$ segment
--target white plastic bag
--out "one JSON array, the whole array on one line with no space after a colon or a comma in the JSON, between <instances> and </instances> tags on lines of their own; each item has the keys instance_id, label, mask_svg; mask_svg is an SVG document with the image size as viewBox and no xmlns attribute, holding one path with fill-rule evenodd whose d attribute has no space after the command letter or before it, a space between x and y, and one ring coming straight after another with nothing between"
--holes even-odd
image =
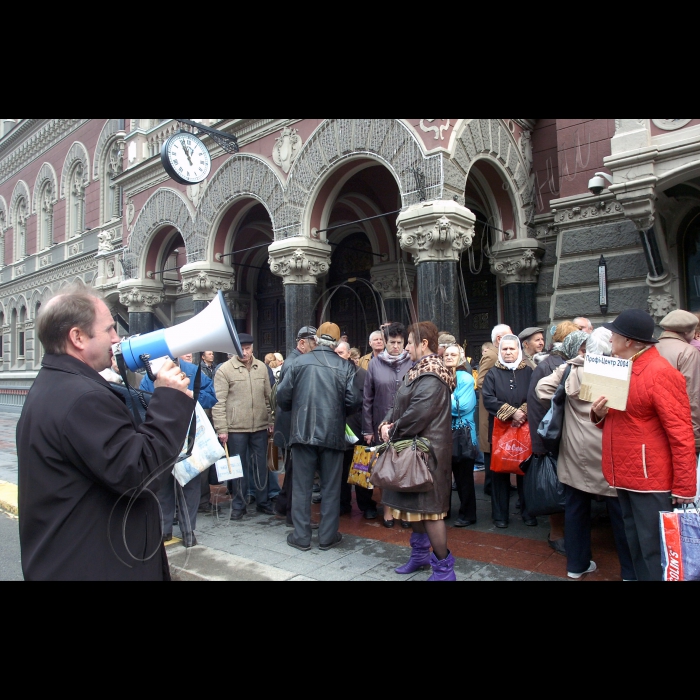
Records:
<instances>
[{"instance_id":1,"label":"white plastic bag","mask_svg":"<svg viewBox=\"0 0 700 700\"><path fill-rule=\"evenodd\" d=\"M194 448L190 457L179 462L175 466L173 474L179 484L183 487L199 475L207 470L219 460L225 456L225 452L209 420L201 406L197 402L196 407L196 434ZM180 456L183 457L187 452L187 441L186 441Z\"/></svg>"}]
</instances>

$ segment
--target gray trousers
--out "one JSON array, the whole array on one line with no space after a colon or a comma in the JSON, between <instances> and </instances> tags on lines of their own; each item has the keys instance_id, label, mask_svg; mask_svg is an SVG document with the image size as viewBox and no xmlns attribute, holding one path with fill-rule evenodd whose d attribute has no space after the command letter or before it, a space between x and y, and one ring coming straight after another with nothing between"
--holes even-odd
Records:
<instances>
[{"instance_id":1,"label":"gray trousers","mask_svg":"<svg viewBox=\"0 0 700 700\"><path fill-rule=\"evenodd\" d=\"M157 494L161 509L162 517L162 532L164 536L172 534L175 511L177 501L179 512L178 520L183 540L189 545L196 527L197 515L201 493L201 475L195 478L184 487L180 486L171 474Z\"/></svg>"},{"instance_id":2,"label":"gray trousers","mask_svg":"<svg viewBox=\"0 0 700 700\"><path fill-rule=\"evenodd\" d=\"M247 511L247 497L250 490L255 490L256 507L270 507L268 492L269 483L267 461L268 432L265 430L254 433L229 433L228 447L230 456L239 455L243 466L244 478L228 482L230 492L233 496L232 510L241 512Z\"/></svg>"},{"instance_id":3,"label":"gray trousers","mask_svg":"<svg viewBox=\"0 0 700 700\"><path fill-rule=\"evenodd\" d=\"M672 512L671 493L639 493L618 489L618 494L624 522L627 539L638 581L663 581L663 575L661 559L661 539L660 512Z\"/></svg>"},{"instance_id":4,"label":"gray trousers","mask_svg":"<svg viewBox=\"0 0 700 700\"><path fill-rule=\"evenodd\" d=\"M321 521L319 529L319 542L324 545L333 543L338 532L340 513L340 499L344 452L314 446L292 445L293 471L293 485L292 518L294 526L294 538L298 544L305 546L310 545L312 537L311 522L311 507L314 480L317 470L320 476L322 501L321 508Z\"/></svg>"}]
</instances>

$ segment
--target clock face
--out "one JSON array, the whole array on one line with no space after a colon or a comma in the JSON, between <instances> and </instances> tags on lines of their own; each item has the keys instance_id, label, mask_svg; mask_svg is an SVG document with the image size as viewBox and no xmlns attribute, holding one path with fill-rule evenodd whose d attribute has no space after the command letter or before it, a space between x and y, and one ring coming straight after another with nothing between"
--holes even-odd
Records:
<instances>
[{"instance_id":1,"label":"clock face","mask_svg":"<svg viewBox=\"0 0 700 700\"><path fill-rule=\"evenodd\" d=\"M164 168L170 177L181 184L190 185L199 183L206 179L211 171L211 156L201 140L187 132L182 132L173 136L164 144L161 155Z\"/></svg>"}]
</instances>

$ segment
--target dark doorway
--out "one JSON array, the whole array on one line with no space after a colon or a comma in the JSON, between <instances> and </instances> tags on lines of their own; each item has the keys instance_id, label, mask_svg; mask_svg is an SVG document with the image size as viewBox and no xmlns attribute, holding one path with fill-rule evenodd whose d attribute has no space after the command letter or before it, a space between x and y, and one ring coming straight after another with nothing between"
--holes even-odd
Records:
<instances>
[{"instance_id":1,"label":"dark doorway","mask_svg":"<svg viewBox=\"0 0 700 700\"><path fill-rule=\"evenodd\" d=\"M348 284L349 289L340 289L334 294L330 307L330 321L337 324L348 335L351 346L359 348L363 352L368 351L369 334L379 329L380 324L375 296L370 287L360 281ZM372 267L374 263L371 244L364 233L358 232L346 238L334 251L328 283L330 289L353 278L370 281Z\"/></svg>"},{"instance_id":2,"label":"dark doorway","mask_svg":"<svg viewBox=\"0 0 700 700\"><path fill-rule=\"evenodd\" d=\"M284 289L282 278L274 275L268 267L260 271L257 290L258 322L258 336L256 350L256 356L262 360L267 354L278 352L284 354L286 347L286 327Z\"/></svg>"},{"instance_id":3,"label":"dark doorway","mask_svg":"<svg viewBox=\"0 0 700 700\"><path fill-rule=\"evenodd\" d=\"M481 264L481 270L475 275L471 271L467 252L462 259L462 270L470 312L467 317L460 306L460 343L468 342L467 356L480 358L480 349L483 344L491 341L491 331L498 323L498 279L491 271L489 261L483 254L483 246L487 240L488 232L483 224L476 223L476 233L473 243L473 259L476 270ZM475 212L477 219L483 221L485 217L479 212Z\"/></svg>"}]
</instances>

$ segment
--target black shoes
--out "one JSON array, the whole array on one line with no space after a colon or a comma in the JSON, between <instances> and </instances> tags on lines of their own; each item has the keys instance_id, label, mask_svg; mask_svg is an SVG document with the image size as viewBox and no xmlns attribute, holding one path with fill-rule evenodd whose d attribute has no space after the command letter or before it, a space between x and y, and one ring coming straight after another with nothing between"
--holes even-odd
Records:
<instances>
[{"instance_id":1,"label":"black shoes","mask_svg":"<svg viewBox=\"0 0 700 700\"><path fill-rule=\"evenodd\" d=\"M315 494L312 498L312 504L316 505L321 503L322 502L322 498L321 494Z\"/></svg>"},{"instance_id":2,"label":"black shoes","mask_svg":"<svg viewBox=\"0 0 700 700\"><path fill-rule=\"evenodd\" d=\"M475 520L471 520L463 519L461 516L456 522L454 526L458 528L464 528L469 527L475 525L477 521Z\"/></svg>"},{"instance_id":3,"label":"black shoes","mask_svg":"<svg viewBox=\"0 0 700 700\"><path fill-rule=\"evenodd\" d=\"M346 506L340 508L340 515L341 517L352 513L352 506Z\"/></svg>"},{"instance_id":4,"label":"black shoes","mask_svg":"<svg viewBox=\"0 0 700 700\"><path fill-rule=\"evenodd\" d=\"M553 540L548 536L548 543L551 549L553 549L556 553L566 557L565 540L564 538Z\"/></svg>"},{"instance_id":5,"label":"black shoes","mask_svg":"<svg viewBox=\"0 0 700 700\"><path fill-rule=\"evenodd\" d=\"M526 526L531 527L538 527L538 523L537 519L533 518L531 518L527 519L523 518L523 521Z\"/></svg>"},{"instance_id":6,"label":"black shoes","mask_svg":"<svg viewBox=\"0 0 700 700\"><path fill-rule=\"evenodd\" d=\"M369 509L364 512L364 519L369 521L374 520L376 520L378 516L378 513L376 509Z\"/></svg>"},{"instance_id":7,"label":"black shoes","mask_svg":"<svg viewBox=\"0 0 700 700\"><path fill-rule=\"evenodd\" d=\"M193 548L198 546L198 543L195 535L193 534L190 542L183 541L183 545L186 549Z\"/></svg>"},{"instance_id":8,"label":"black shoes","mask_svg":"<svg viewBox=\"0 0 700 700\"><path fill-rule=\"evenodd\" d=\"M401 521L401 525L402 529L411 529L411 524L405 521Z\"/></svg>"},{"instance_id":9,"label":"black shoes","mask_svg":"<svg viewBox=\"0 0 700 700\"><path fill-rule=\"evenodd\" d=\"M338 546L343 540L343 536L339 533L337 533L334 541L329 544L321 544L318 548L322 551L327 551L332 549Z\"/></svg>"},{"instance_id":10,"label":"black shoes","mask_svg":"<svg viewBox=\"0 0 700 700\"><path fill-rule=\"evenodd\" d=\"M173 538L173 534L171 533L169 534L163 535L163 542L164 544L170 542Z\"/></svg>"},{"instance_id":11,"label":"black shoes","mask_svg":"<svg viewBox=\"0 0 700 700\"><path fill-rule=\"evenodd\" d=\"M289 534L287 538L287 542L289 546L303 552L307 552L311 550L311 545L302 545L298 543L295 539L293 534Z\"/></svg>"},{"instance_id":12,"label":"black shoes","mask_svg":"<svg viewBox=\"0 0 700 700\"><path fill-rule=\"evenodd\" d=\"M496 528L501 529L508 529L509 525L509 523L505 521L498 521L494 520L493 523Z\"/></svg>"},{"instance_id":13,"label":"black shoes","mask_svg":"<svg viewBox=\"0 0 700 700\"><path fill-rule=\"evenodd\" d=\"M383 524L385 528L389 529L393 529L395 525L395 521L393 520L384 520Z\"/></svg>"},{"instance_id":14,"label":"black shoes","mask_svg":"<svg viewBox=\"0 0 700 700\"><path fill-rule=\"evenodd\" d=\"M256 507L256 511L257 513L269 516L274 516L275 512L273 508L269 505L267 506L258 506Z\"/></svg>"},{"instance_id":15,"label":"black shoes","mask_svg":"<svg viewBox=\"0 0 700 700\"><path fill-rule=\"evenodd\" d=\"M232 521L241 521L247 513L244 511L238 511L234 510L231 514L230 519Z\"/></svg>"}]
</instances>

